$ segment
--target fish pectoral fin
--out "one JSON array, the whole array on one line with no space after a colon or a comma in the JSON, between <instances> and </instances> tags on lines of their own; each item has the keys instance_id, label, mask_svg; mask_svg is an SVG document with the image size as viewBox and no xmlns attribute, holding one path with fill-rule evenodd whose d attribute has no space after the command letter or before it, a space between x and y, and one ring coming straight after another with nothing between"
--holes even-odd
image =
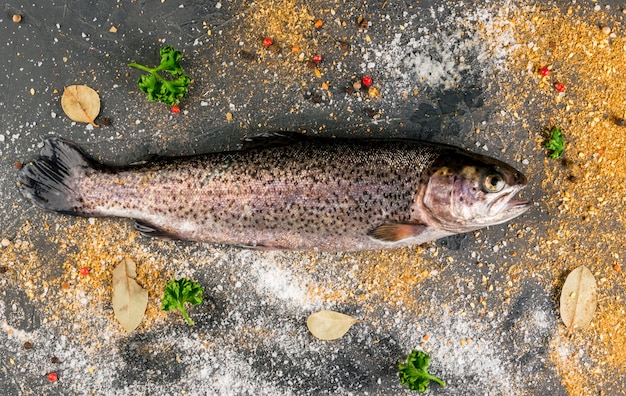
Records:
<instances>
[{"instance_id":1,"label":"fish pectoral fin","mask_svg":"<svg viewBox=\"0 0 626 396\"><path fill-rule=\"evenodd\" d=\"M417 236L425 230L427 226L423 224L405 223L385 223L375 228L366 234L377 240L388 242L397 242L409 238Z\"/></svg>"},{"instance_id":2,"label":"fish pectoral fin","mask_svg":"<svg viewBox=\"0 0 626 396\"><path fill-rule=\"evenodd\" d=\"M153 237L166 240L180 240L180 237L173 232L167 230L151 224L142 221L136 220L134 228L141 233L146 236Z\"/></svg>"}]
</instances>

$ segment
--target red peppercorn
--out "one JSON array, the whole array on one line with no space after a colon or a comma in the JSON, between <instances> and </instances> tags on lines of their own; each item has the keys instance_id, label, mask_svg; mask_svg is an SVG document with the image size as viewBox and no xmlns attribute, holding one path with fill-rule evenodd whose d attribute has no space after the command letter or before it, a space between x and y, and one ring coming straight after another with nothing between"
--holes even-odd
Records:
<instances>
[{"instance_id":1,"label":"red peppercorn","mask_svg":"<svg viewBox=\"0 0 626 396\"><path fill-rule=\"evenodd\" d=\"M48 374L47 377L50 382L54 382L58 380L58 375L56 373L52 372Z\"/></svg>"},{"instance_id":2,"label":"red peppercorn","mask_svg":"<svg viewBox=\"0 0 626 396\"><path fill-rule=\"evenodd\" d=\"M370 88L368 87L372 86L373 82L372 78L368 76L363 76L362 81L362 83L364 86Z\"/></svg>"},{"instance_id":3,"label":"red peppercorn","mask_svg":"<svg viewBox=\"0 0 626 396\"><path fill-rule=\"evenodd\" d=\"M263 39L263 46L268 47L269 47L273 44L273 40L271 38L267 37Z\"/></svg>"},{"instance_id":4,"label":"red peppercorn","mask_svg":"<svg viewBox=\"0 0 626 396\"><path fill-rule=\"evenodd\" d=\"M177 114L181 112L181 110L179 106L179 105L174 104L171 108L172 113Z\"/></svg>"},{"instance_id":5,"label":"red peppercorn","mask_svg":"<svg viewBox=\"0 0 626 396\"><path fill-rule=\"evenodd\" d=\"M550 70L546 67L542 67L540 70L540 74L545 77L549 75L550 74Z\"/></svg>"},{"instance_id":6,"label":"red peppercorn","mask_svg":"<svg viewBox=\"0 0 626 396\"><path fill-rule=\"evenodd\" d=\"M83 268L80 268L79 272L81 276L85 276L89 275L90 271L90 268L86 267L81 267Z\"/></svg>"},{"instance_id":7,"label":"red peppercorn","mask_svg":"<svg viewBox=\"0 0 626 396\"><path fill-rule=\"evenodd\" d=\"M316 63L320 63L322 60L322 56L318 54L318 55L313 56L312 60Z\"/></svg>"},{"instance_id":8,"label":"red peppercorn","mask_svg":"<svg viewBox=\"0 0 626 396\"><path fill-rule=\"evenodd\" d=\"M562 83L557 82L555 83L554 84L554 88L559 92L563 92L567 89L566 88Z\"/></svg>"}]
</instances>

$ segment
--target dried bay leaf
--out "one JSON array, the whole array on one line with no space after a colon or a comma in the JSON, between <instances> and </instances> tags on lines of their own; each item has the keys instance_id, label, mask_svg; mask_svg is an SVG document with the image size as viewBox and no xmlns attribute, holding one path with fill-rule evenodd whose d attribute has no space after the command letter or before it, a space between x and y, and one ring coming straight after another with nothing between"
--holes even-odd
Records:
<instances>
[{"instance_id":1,"label":"dried bay leaf","mask_svg":"<svg viewBox=\"0 0 626 396\"><path fill-rule=\"evenodd\" d=\"M88 123L96 127L100 127L94 121L100 111L100 99L98 93L91 88L85 85L72 85L65 88L61 99L61 103L63 110L68 117L74 121Z\"/></svg>"},{"instance_id":2,"label":"dried bay leaf","mask_svg":"<svg viewBox=\"0 0 626 396\"><path fill-rule=\"evenodd\" d=\"M135 280L136 276L136 267L135 262L127 258L119 263L117 267L113 270L113 299L112 303L115 316L119 321L127 332L133 331L139 324L146 310L148 299L148 292L140 286Z\"/></svg>"},{"instance_id":3,"label":"dried bay leaf","mask_svg":"<svg viewBox=\"0 0 626 396\"><path fill-rule=\"evenodd\" d=\"M350 316L330 310L323 310L310 315L307 320L307 326L310 332L317 338L323 340L334 340L339 338L346 334L347 332L354 323L358 322L358 320Z\"/></svg>"},{"instance_id":4,"label":"dried bay leaf","mask_svg":"<svg viewBox=\"0 0 626 396\"><path fill-rule=\"evenodd\" d=\"M582 328L588 325L591 321L595 312L597 301L596 281L590 270L586 266L581 266L571 271L567 277L563 286L560 298L560 313L563 321L570 331L577 328Z\"/></svg>"}]
</instances>

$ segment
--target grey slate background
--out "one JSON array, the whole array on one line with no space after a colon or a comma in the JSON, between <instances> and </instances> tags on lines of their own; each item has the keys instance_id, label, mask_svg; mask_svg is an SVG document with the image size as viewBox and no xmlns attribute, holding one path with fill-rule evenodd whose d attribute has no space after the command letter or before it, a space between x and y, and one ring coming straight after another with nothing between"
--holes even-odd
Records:
<instances>
[{"instance_id":1,"label":"grey slate background","mask_svg":"<svg viewBox=\"0 0 626 396\"><path fill-rule=\"evenodd\" d=\"M246 4L225 2L217 9L215 1L44 1L27 3L3 1L0 28L2 32L0 87L1 120L0 165L0 237L12 240L26 220L32 223L33 242L44 241L42 223L55 223L55 216L37 211L16 192L14 163L34 157L43 138L54 134L78 142L88 153L110 164L124 164L152 155L179 155L235 149L242 137L279 130L291 130L337 136L371 136L365 129L383 127L382 137L408 137L443 142L474 149L474 120L493 122L499 110L489 98L498 88L470 73L459 87L449 90L426 90L403 101L357 102L342 99L346 74L327 70L327 78L338 83L331 88L334 97L316 104L311 95L324 94L295 84L277 83L270 92L262 82L263 73L241 60L240 47L227 36L207 36L204 21L215 31L231 32L229 25ZM242 322L260 323L269 328L302 324L310 307L289 310L254 288L254 279L245 280L245 274L259 258L287 265L294 256L287 253L268 254L178 243L179 257L195 262L196 278L210 291L222 286L220 293L212 293L206 306L195 311L198 326L191 331L181 322L120 337L107 347L116 357L103 363L113 375L105 384L67 375L51 386L42 374L46 368L34 369L37 358L59 352L60 345L72 345L71 351L81 351L81 340L63 338L64 330L42 323L42 315L21 290L5 289L0 319L14 328L48 338L49 354L40 349L33 358L9 337L0 332L0 379L6 395L123 394L237 394L409 394L398 385L394 366L410 349L403 331L419 322L424 329L453 328L459 323L445 323L419 313L403 313L401 326L366 326L334 344L319 343L306 338L306 328L293 341L299 354L277 342L243 342L237 330ZM481 335L499 347L494 352L518 394L567 394L547 356L549 339L557 324L555 293L536 280L526 279L508 306L495 318L473 318L486 329ZM473 234L451 237L431 244L456 261L454 268L445 267L442 280L425 281L418 292L430 310L443 302L454 302L448 309L467 308L472 291L459 286L455 278L475 279L477 285L486 270L475 267L476 255L497 268L514 246L495 253L490 247L509 236L506 224L482 232L480 241ZM132 61L149 64L158 62L159 38L185 52L184 68L196 73L189 97L180 106L189 113L174 116L162 105L147 102L134 85L139 73L125 66ZM87 84L99 91L102 101L101 117L111 118L112 125L93 131L70 123L63 114L59 100L64 85ZM470 395L505 393L496 378L490 387L488 379L471 371L443 372L448 388L432 387L431 394ZM544 155L506 142L494 138L485 145L510 148L503 154L494 149L490 154L512 163L516 154L532 159ZM391 14L393 21L402 21L404 6L389 4L383 13L376 2L366 2L368 15ZM540 232L546 214L537 208L515 221ZM193 356L194 343L208 339L225 346L221 353ZM428 16L437 2L419 2L411 12L423 14L423 26L436 25ZM328 269L328 277L350 267L329 254L322 259L338 266ZM190 359L181 362L170 334L178 334ZM547 325L534 327L528 319L538 311L550 318ZM544 194L535 182L523 196L537 200ZM243 286L236 288L225 280L230 272L241 276ZM360 59L357 55L343 67L358 74ZM169 254L160 241L146 241L147 248ZM396 308L380 306L378 316L393 317ZM340 307L356 317L364 313L359 306ZM480 355L466 358L469 367L481 367ZM523 130L510 130L510 140L527 138ZM385 114L380 124L368 116L368 110ZM222 62L235 62L223 75L216 74ZM384 24L372 24L372 34L384 34ZM225 116L236 103L235 122L228 122ZM328 26L329 35L341 36L342 27ZM13 12L24 16L20 25L10 22ZM242 361L239 371L221 361ZM349 105L354 115L349 121L342 116ZM441 373L441 367L434 358L432 371ZM490 293L486 296L496 305L500 297ZM210 266L202 267L211 256L218 257ZM327 44L327 54L336 51L334 44ZM348 15L351 4L345 3L342 8ZM110 26L120 26L116 33L109 32ZM84 368L65 371L74 375ZM502 270L489 275L504 277ZM294 106L301 110L295 114L289 112Z\"/></svg>"}]
</instances>

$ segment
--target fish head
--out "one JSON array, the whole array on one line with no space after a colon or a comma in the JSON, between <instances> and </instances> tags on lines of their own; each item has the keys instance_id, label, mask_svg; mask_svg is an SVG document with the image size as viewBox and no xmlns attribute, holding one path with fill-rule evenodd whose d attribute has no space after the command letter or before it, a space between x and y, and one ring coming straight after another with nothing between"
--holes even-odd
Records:
<instances>
[{"instance_id":1,"label":"fish head","mask_svg":"<svg viewBox=\"0 0 626 396\"><path fill-rule=\"evenodd\" d=\"M442 229L456 233L466 232L492 225L504 223L526 212L530 207L530 202L513 199L515 195L527 185L527 179L523 174L507 164L489 157L464 153L457 153L453 160L441 161L433 165L424 184L420 207L428 213L429 221L436 223Z\"/></svg>"}]
</instances>

